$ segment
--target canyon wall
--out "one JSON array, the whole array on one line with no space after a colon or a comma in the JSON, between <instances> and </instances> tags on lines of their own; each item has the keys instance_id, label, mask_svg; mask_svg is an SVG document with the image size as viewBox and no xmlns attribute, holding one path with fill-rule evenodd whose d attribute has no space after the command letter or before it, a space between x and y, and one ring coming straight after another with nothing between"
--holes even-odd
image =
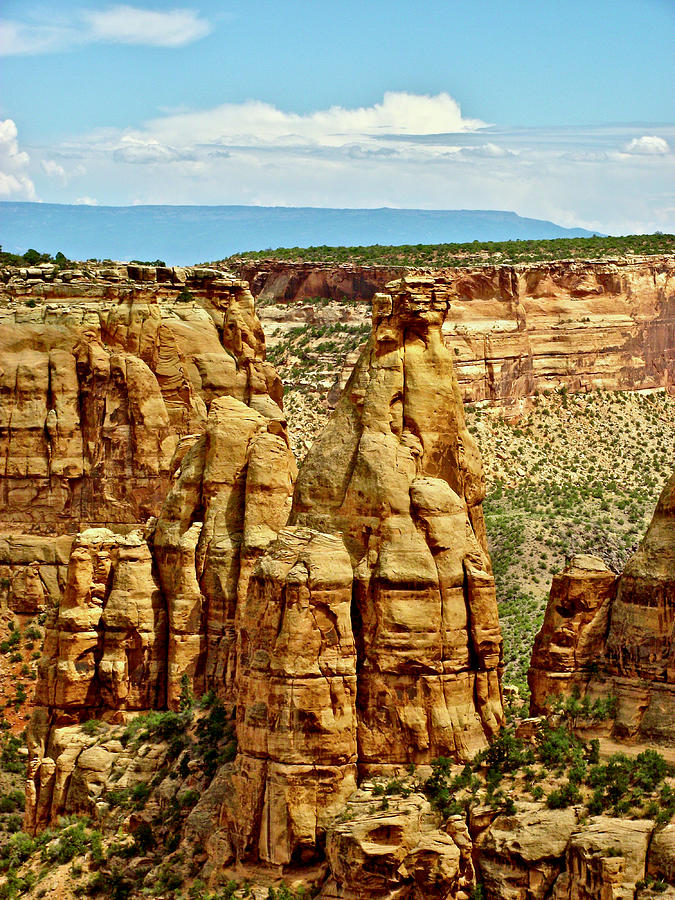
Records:
<instances>
[{"instance_id":1,"label":"canyon wall","mask_svg":"<svg viewBox=\"0 0 675 900\"><path fill-rule=\"evenodd\" d=\"M283 419L281 408L282 386L274 368L264 360L265 340L247 284L229 274L211 269L175 269L114 265L65 270L48 265L27 269L5 269L0 272L0 570L6 604L16 612L34 612L56 602L65 584L70 541L78 530L91 526L110 527L119 532L137 527L159 512L172 480L172 458L182 439L204 431L211 400L226 395L246 403L266 417Z\"/></svg>"},{"instance_id":2,"label":"canyon wall","mask_svg":"<svg viewBox=\"0 0 675 900\"><path fill-rule=\"evenodd\" d=\"M573 392L595 389L634 390L672 386L675 381L675 260L671 257L634 257L601 262L579 261L429 270L439 289L451 288L456 298L448 310L442 326L443 340L454 355L455 368L464 400L501 402L530 396L535 392L564 387ZM269 335L280 325L323 321L320 308L306 301L313 297L343 299L344 321L357 321L359 308L385 285L392 271L388 268L299 264L269 260L239 265L265 304L260 316ZM330 325L336 311L331 307L324 320Z\"/></svg>"},{"instance_id":3,"label":"canyon wall","mask_svg":"<svg viewBox=\"0 0 675 900\"><path fill-rule=\"evenodd\" d=\"M287 263L277 260L251 260L241 259L232 261L231 268L239 277L247 281L255 297L264 303L271 301L305 301L317 298L329 298L333 300L371 300L376 293L384 289L389 282L402 277L410 271L410 267L348 264L338 265L315 263Z\"/></svg>"},{"instance_id":4,"label":"canyon wall","mask_svg":"<svg viewBox=\"0 0 675 900\"><path fill-rule=\"evenodd\" d=\"M601 816L586 819L581 807L550 811L542 802L519 801L515 812L484 805L445 819L417 789L383 801L384 781L444 755L465 762L503 728L501 635L482 510L485 490L479 451L465 424L454 350L447 343L454 307L463 303L456 274L410 274L372 296L372 332L329 422L297 473L281 405L280 381L265 357L264 339L247 285L222 273L124 267L94 282L22 276L5 297L8 351L2 362L12 406L2 436L22 467L5 472L4 492L16 513L1 548L17 602L41 604L64 594L49 614L29 738L26 827L34 832L64 814L85 813L106 822L108 791L158 781L158 816L176 778L188 793L195 783L194 762L185 757L171 769L166 743L145 738L128 747L121 726L150 709L179 709L184 696L212 690L236 722L237 754L220 765L184 822L183 845L215 872L239 863L267 872L320 867L323 900L467 897L479 878L489 899L578 898L609 900L638 896L645 875L672 879L673 826ZM641 548L618 580L593 558L578 556L557 580L532 664L535 712L553 690L571 693L575 685L620 698L615 736L671 740L675 475L664 492ZM665 320L665 370L653 370L668 380L672 325ZM494 303L495 277L480 289L481 303ZM94 717L108 724L100 738L82 725ZM33 354L31 371L24 369L20 346ZM81 297L63 302L80 285Z\"/></svg>"}]
</instances>

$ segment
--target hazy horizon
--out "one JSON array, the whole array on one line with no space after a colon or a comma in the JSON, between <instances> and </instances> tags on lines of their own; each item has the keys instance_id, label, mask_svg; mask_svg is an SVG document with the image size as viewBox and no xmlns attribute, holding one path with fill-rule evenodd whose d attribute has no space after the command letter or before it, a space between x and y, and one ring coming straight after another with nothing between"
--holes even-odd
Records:
<instances>
[{"instance_id":1,"label":"hazy horizon","mask_svg":"<svg viewBox=\"0 0 675 900\"><path fill-rule=\"evenodd\" d=\"M0 28L5 90L0 101L0 199L106 206L161 205L245 205L275 207L513 210L521 216L613 234L675 230L675 106L671 86L675 81L675 5L665 0L568 0L563 4L485 2L477 5L431 0L421 9L410 2L341 3L253 0L245 6L208 0L169 5L152 0L135 3L65 0L50 12L33 0L5 0Z\"/></svg>"}]
</instances>

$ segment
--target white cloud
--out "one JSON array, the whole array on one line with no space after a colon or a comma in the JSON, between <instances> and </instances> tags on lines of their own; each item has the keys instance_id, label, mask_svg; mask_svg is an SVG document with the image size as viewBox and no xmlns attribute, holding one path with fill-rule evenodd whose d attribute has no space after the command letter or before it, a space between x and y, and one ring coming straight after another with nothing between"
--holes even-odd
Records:
<instances>
[{"instance_id":1,"label":"white cloud","mask_svg":"<svg viewBox=\"0 0 675 900\"><path fill-rule=\"evenodd\" d=\"M90 26L92 39L96 40L164 47L179 47L196 41L210 33L212 26L192 9L178 9L163 11L148 10L122 4L97 12L86 13L85 18Z\"/></svg>"},{"instance_id":2,"label":"white cloud","mask_svg":"<svg viewBox=\"0 0 675 900\"><path fill-rule=\"evenodd\" d=\"M202 38L212 31L211 24L194 10L185 8L161 11L149 10L121 3L96 12L83 12L70 19L65 18L45 24L28 21L0 20L0 56L36 54L65 51L81 45L99 42L130 44L165 47L182 47Z\"/></svg>"},{"instance_id":3,"label":"white cloud","mask_svg":"<svg viewBox=\"0 0 675 900\"><path fill-rule=\"evenodd\" d=\"M35 54L49 52L75 42L79 42L79 37L74 30L53 25L37 25L8 20L0 20L0 56Z\"/></svg>"},{"instance_id":4,"label":"white cloud","mask_svg":"<svg viewBox=\"0 0 675 900\"><path fill-rule=\"evenodd\" d=\"M73 201L74 205L85 205L94 206L98 205L98 200L92 197L88 196L83 196L77 198Z\"/></svg>"},{"instance_id":5,"label":"white cloud","mask_svg":"<svg viewBox=\"0 0 675 900\"><path fill-rule=\"evenodd\" d=\"M478 157L498 159L518 154L514 151L490 142L484 144L475 146L463 147L459 149L458 154L469 159Z\"/></svg>"},{"instance_id":6,"label":"white cloud","mask_svg":"<svg viewBox=\"0 0 675 900\"><path fill-rule=\"evenodd\" d=\"M30 150L35 159L55 160L69 175L79 169L77 188L57 190L57 179L51 179L49 199L72 202L73 196L88 195L103 204L237 204L303 206L505 209L532 217L613 233L662 230L675 231L674 196L665 189L675 182L675 152L637 153L626 150L645 146L675 148L675 126L658 125L657 134L644 134L645 126L598 126L590 128L530 129L484 126L481 120L465 118L456 102L447 93L431 97L389 92L379 103L356 109L336 107L303 114L284 111L261 101L223 105L208 110L171 112L135 128L102 130L44 150Z\"/></svg>"},{"instance_id":7,"label":"white cloud","mask_svg":"<svg viewBox=\"0 0 675 900\"><path fill-rule=\"evenodd\" d=\"M116 162L120 162L136 164L151 164L182 161L193 156L181 153L173 147L167 146L154 139L143 139L128 135L121 137L120 144L113 150L113 157Z\"/></svg>"},{"instance_id":8,"label":"white cloud","mask_svg":"<svg viewBox=\"0 0 675 900\"><path fill-rule=\"evenodd\" d=\"M669 153L670 149L666 140L660 137L652 135L645 135L638 138L632 139L624 148L627 153L639 155L663 155Z\"/></svg>"},{"instance_id":9,"label":"white cloud","mask_svg":"<svg viewBox=\"0 0 675 900\"><path fill-rule=\"evenodd\" d=\"M0 121L0 197L5 198L13 197L19 199L34 199L36 195L34 184L27 173L30 159L27 153L19 149L18 140L18 134L15 122L10 118Z\"/></svg>"},{"instance_id":10,"label":"white cloud","mask_svg":"<svg viewBox=\"0 0 675 900\"><path fill-rule=\"evenodd\" d=\"M143 131L134 133L136 137L150 136L161 143L175 147L190 143L214 144L223 147L244 146L253 147L273 145L291 147L300 145L343 146L365 137L375 138L387 136L469 132L485 127L484 121L463 118L458 104L447 92L432 96L397 92L386 92L382 101L371 106L352 109L337 106L305 114L284 112L270 104L254 101L238 104L225 104L209 110L180 113L151 120Z\"/></svg>"},{"instance_id":11,"label":"white cloud","mask_svg":"<svg viewBox=\"0 0 675 900\"><path fill-rule=\"evenodd\" d=\"M67 176L64 167L50 159L41 160L41 167L44 173L49 177L58 179L65 184L67 180Z\"/></svg>"}]
</instances>

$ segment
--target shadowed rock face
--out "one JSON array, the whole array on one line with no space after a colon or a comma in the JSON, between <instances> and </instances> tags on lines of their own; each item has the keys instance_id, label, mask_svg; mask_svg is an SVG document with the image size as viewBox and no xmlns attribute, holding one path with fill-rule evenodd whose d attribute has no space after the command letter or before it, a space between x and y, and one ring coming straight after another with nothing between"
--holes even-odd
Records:
<instances>
[{"instance_id":1,"label":"shadowed rock face","mask_svg":"<svg viewBox=\"0 0 675 900\"><path fill-rule=\"evenodd\" d=\"M597 560L587 557L575 558L562 575L555 577L543 627L536 639L529 676L532 693L532 712L547 710L549 695L569 695L575 687L592 695L615 695L618 701L618 712L614 728L615 736L671 742L675 739L675 479L674 472L663 490L648 530L637 551L617 578Z\"/></svg>"},{"instance_id":2,"label":"shadowed rock face","mask_svg":"<svg viewBox=\"0 0 675 900\"><path fill-rule=\"evenodd\" d=\"M538 715L548 709L548 698L557 695L569 696L575 688L580 688L588 679L604 653L611 605L615 598L617 577L598 557L578 555L573 557L561 574L554 575L543 625L535 639L528 678L531 691L531 712Z\"/></svg>"}]
</instances>

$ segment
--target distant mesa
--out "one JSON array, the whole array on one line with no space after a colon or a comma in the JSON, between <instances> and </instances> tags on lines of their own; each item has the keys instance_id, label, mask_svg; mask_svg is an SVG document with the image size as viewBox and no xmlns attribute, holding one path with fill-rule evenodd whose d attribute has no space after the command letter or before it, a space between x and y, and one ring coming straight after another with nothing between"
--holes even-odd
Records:
<instances>
[{"instance_id":1,"label":"distant mesa","mask_svg":"<svg viewBox=\"0 0 675 900\"><path fill-rule=\"evenodd\" d=\"M0 205L4 250L21 253L31 247L39 247L52 253L61 250L72 259L108 258L123 259L162 257L170 264L191 264L200 260L219 259L246 250L259 250L280 246L405 244L589 237L593 233L579 228L564 228L549 221L521 217L514 212L493 210L350 209L237 206L147 206L113 207L3 201Z\"/></svg>"}]
</instances>

